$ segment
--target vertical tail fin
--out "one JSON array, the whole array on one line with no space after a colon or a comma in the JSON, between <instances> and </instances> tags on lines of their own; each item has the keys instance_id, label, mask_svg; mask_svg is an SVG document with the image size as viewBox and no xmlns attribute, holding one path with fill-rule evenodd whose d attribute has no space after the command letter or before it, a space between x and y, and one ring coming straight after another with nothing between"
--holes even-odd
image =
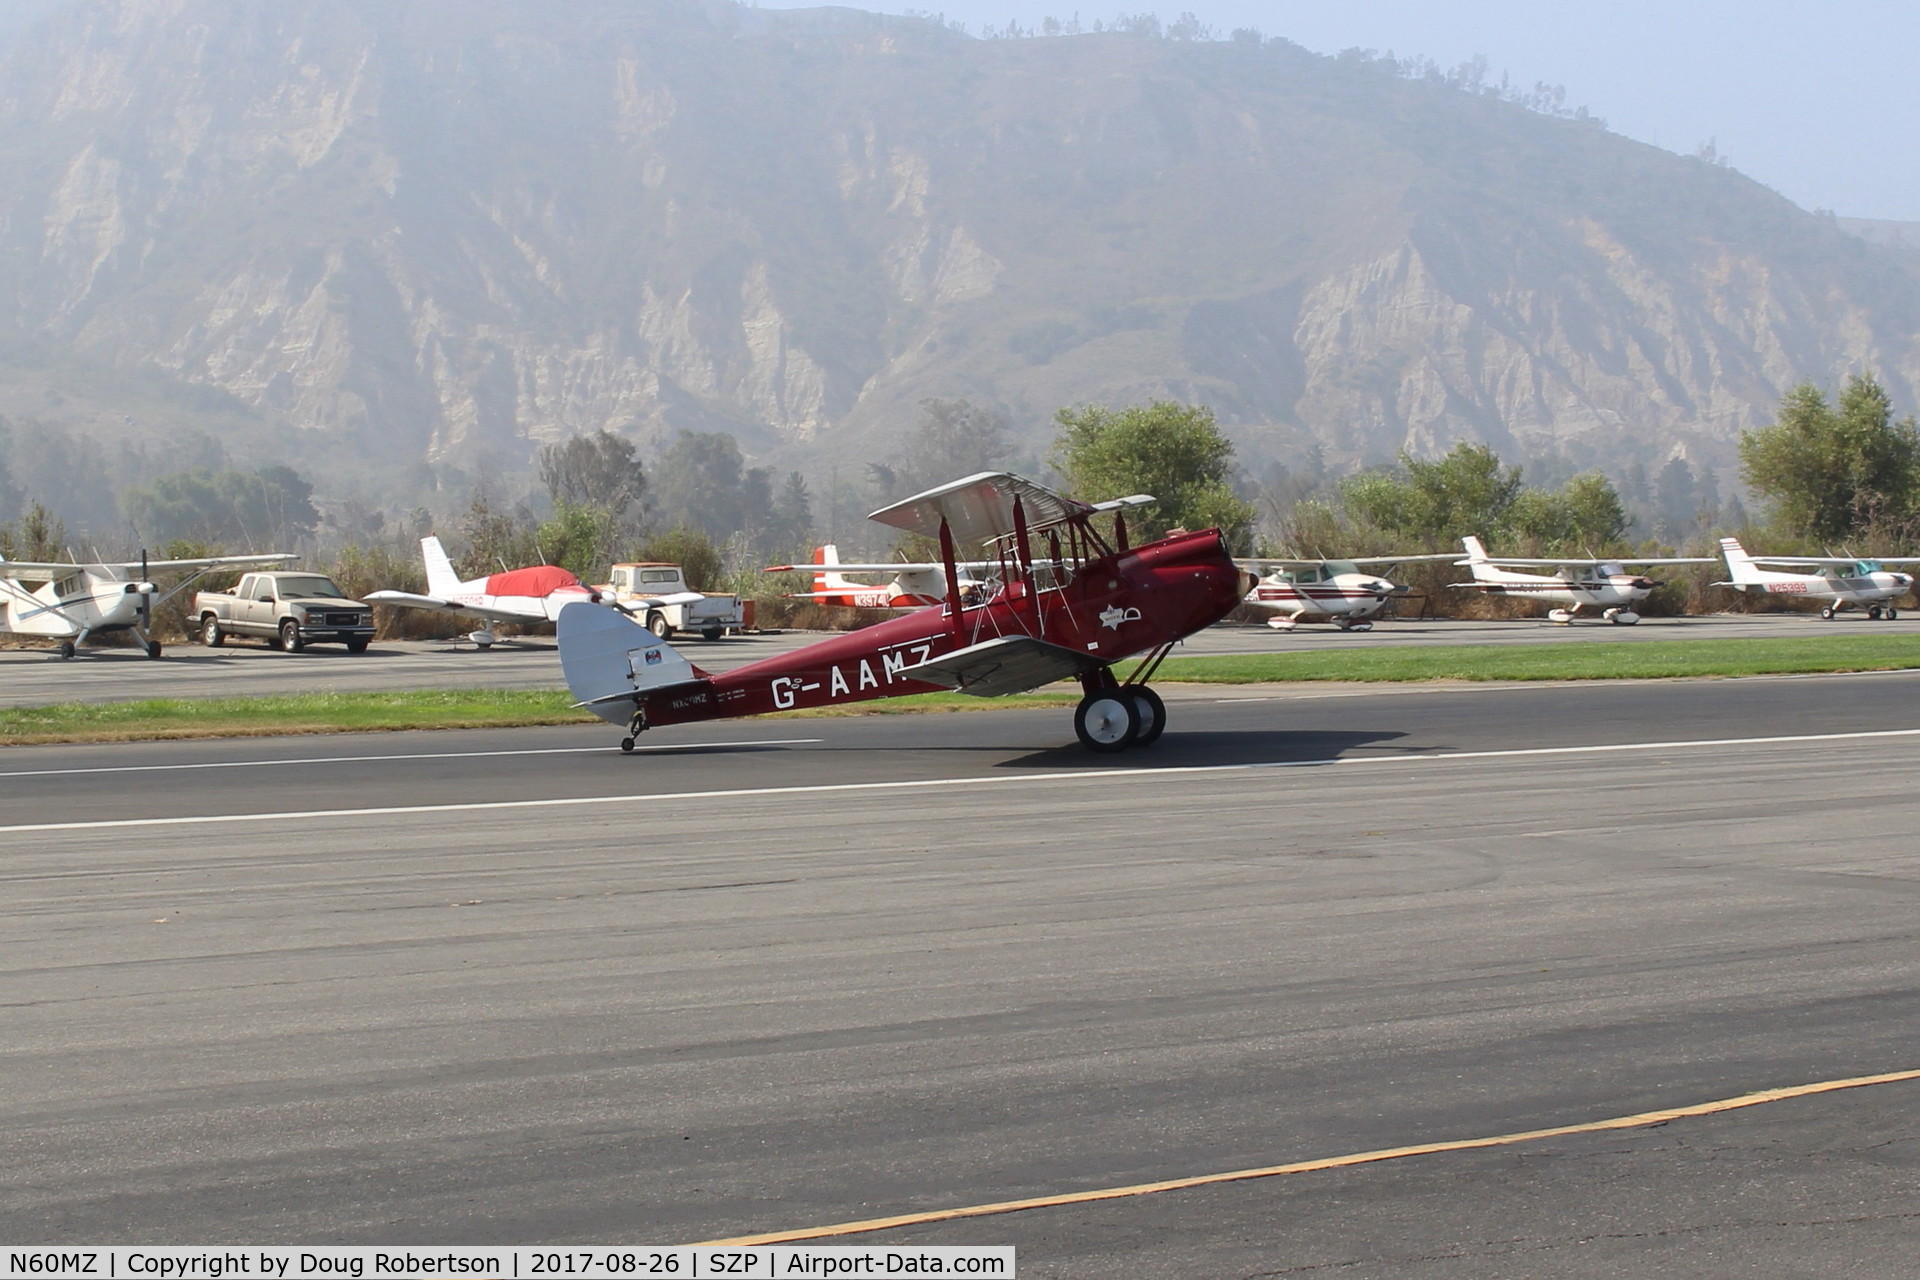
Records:
<instances>
[{"instance_id":1,"label":"vertical tail fin","mask_svg":"<svg viewBox=\"0 0 1920 1280\"><path fill-rule=\"evenodd\" d=\"M1741 586L1761 583L1763 579L1756 565L1738 540L1733 537L1724 537L1719 541L1729 570L1729 575L1733 584Z\"/></svg>"},{"instance_id":2,"label":"vertical tail fin","mask_svg":"<svg viewBox=\"0 0 1920 1280\"><path fill-rule=\"evenodd\" d=\"M864 589L872 590L846 578L844 574L833 572L833 567L841 563L836 544L828 543L816 549L815 562L825 567L815 573L815 590L822 592L852 592Z\"/></svg>"},{"instance_id":3,"label":"vertical tail fin","mask_svg":"<svg viewBox=\"0 0 1920 1280\"><path fill-rule=\"evenodd\" d=\"M443 598L457 592L460 585L460 581L439 539L434 535L422 539L421 544L427 579L427 594Z\"/></svg>"}]
</instances>

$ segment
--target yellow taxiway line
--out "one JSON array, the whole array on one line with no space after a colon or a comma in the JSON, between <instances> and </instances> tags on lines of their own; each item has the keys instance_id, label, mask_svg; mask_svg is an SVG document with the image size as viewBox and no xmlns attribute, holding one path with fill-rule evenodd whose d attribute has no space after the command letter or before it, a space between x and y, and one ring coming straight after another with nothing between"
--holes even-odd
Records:
<instances>
[{"instance_id":1,"label":"yellow taxiway line","mask_svg":"<svg viewBox=\"0 0 1920 1280\"><path fill-rule=\"evenodd\" d=\"M1756 1092L1695 1104L1576 1124L1485 1137L1373 1150L1340 1156L1110 1188L920 1212L887 1217L698 1242L702 1246L753 1246L852 1235L929 1223L1126 1198L1233 1182L1363 1165L1415 1156L1497 1147L1573 1135L1653 1126L1679 1119L1707 1115L1830 1092L1920 1079L1920 1069L1869 1076L1823 1081Z\"/></svg>"}]
</instances>

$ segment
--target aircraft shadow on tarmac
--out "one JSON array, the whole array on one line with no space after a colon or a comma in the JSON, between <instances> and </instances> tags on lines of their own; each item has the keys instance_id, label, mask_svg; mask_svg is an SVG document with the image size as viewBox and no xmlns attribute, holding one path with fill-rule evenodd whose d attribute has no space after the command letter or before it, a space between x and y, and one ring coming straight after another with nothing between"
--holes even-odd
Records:
<instances>
[{"instance_id":1,"label":"aircraft shadow on tarmac","mask_svg":"<svg viewBox=\"0 0 1920 1280\"><path fill-rule=\"evenodd\" d=\"M1395 731L1287 731L1283 730L1199 731L1182 732L1171 727L1159 742L1147 748L1112 754L1092 754L1075 742L1000 761L995 768L1059 771L1075 768L1104 769L1130 765L1145 768L1317 762L1334 760L1365 747L1382 745L1407 736Z\"/></svg>"}]
</instances>

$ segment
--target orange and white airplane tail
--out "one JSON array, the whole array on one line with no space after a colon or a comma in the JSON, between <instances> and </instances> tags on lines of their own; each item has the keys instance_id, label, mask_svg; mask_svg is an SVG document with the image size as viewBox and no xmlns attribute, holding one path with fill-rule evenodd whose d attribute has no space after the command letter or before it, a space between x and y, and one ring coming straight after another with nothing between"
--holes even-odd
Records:
<instances>
[{"instance_id":1,"label":"orange and white airplane tail","mask_svg":"<svg viewBox=\"0 0 1920 1280\"><path fill-rule=\"evenodd\" d=\"M851 581L842 574L832 571L832 567L841 563L836 544L828 543L816 548L813 559L815 564L823 567L815 570L813 591L820 594L839 593L851 593L862 590L872 592L871 584L858 584Z\"/></svg>"}]
</instances>

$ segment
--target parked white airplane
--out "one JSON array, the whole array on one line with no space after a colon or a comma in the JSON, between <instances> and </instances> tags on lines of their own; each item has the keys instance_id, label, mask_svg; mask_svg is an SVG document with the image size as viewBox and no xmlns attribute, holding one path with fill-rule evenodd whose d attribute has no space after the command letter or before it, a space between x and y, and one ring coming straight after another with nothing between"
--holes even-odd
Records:
<instances>
[{"instance_id":1,"label":"parked white airplane","mask_svg":"<svg viewBox=\"0 0 1920 1280\"><path fill-rule=\"evenodd\" d=\"M1830 601L1821 610L1821 617L1829 619L1852 606L1861 606L1871 620L1894 620L1898 613L1891 600L1910 591L1915 580L1911 574L1886 570L1882 565L1920 563L1920 557L1865 559L1807 556L1755 557L1748 554L1737 539L1729 536L1720 540L1732 581L1714 584L1731 587L1750 594L1777 594Z\"/></svg>"},{"instance_id":2,"label":"parked white airplane","mask_svg":"<svg viewBox=\"0 0 1920 1280\"><path fill-rule=\"evenodd\" d=\"M1638 557L1622 560L1490 557L1480 539L1471 535L1462 539L1468 558L1455 563L1470 567L1474 581L1449 585L1571 606L1549 610L1549 621L1570 624L1583 608L1598 608L1607 622L1630 626L1641 619L1631 606L1646 598L1658 583L1642 575L1627 572L1625 565L1686 564L1717 563L1712 558ZM1549 576L1511 571L1517 568L1552 568L1556 572Z\"/></svg>"},{"instance_id":3,"label":"parked white airplane","mask_svg":"<svg viewBox=\"0 0 1920 1280\"><path fill-rule=\"evenodd\" d=\"M787 598L812 599L830 606L906 610L941 604L946 600L945 567L939 563L896 562L863 564L840 562L836 543L816 547L812 564L769 565L763 572L813 571L813 591L788 593ZM960 575L959 585L964 598L976 597L985 583L970 576L968 570L999 567L997 562L959 562L956 567ZM858 582L847 575L890 575L886 583Z\"/></svg>"},{"instance_id":4,"label":"parked white airplane","mask_svg":"<svg viewBox=\"0 0 1920 1280\"><path fill-rule=\"evenodd\" d=\"M530 566L466 581L460 580L437 535L421 539L428 595L391 590L374 591L363 598L370 603L471 614L488 622L553 622L567 603L580 602L614 604L599 591L583 584L568 570L552 565ZM683 603L703 599L701 593L689 592L629 603L628 609ZM484 650L500 640L490 625L470 633L468 639Z\"/></svg>"},{"instance_id":5,"label":"parked white airplane","mask_svg":"<svg viewBox=\"0 0 1920 1280\"><path fill-rule=\"evenodd\" d=\"M1263 574L1243 602L1277 613L1266 621L1271 628L1290 631L1302 620L1329 620L1341 630L1368 630L1389 599L1405 594L1407 589L1378 576L1361 571L1363 566L1430 560L1455 560L1453 553L1440 554L1367 557L1339 560L1272 558L1237 560L1237 564Z\"/></svg>"},{"instance_id":6,"label":"parked white airplane","mask_svg":"<svg viewBox=\"0 0 1920 1280\"><path fill-rule=\"evenodd\" d=\"M78 646L95 634L132 630L150 658L159 658L162 646L149 635L153 606L177 593L209 571L228 567L282 563L296 558L289 553L171 560L81 564L9 561L0 556L0 633L60 639L58 650L61 659L73 658ZM154 571L191 570L186 580L161 596L149 577Z\"/></svg>"}]
</instances>

